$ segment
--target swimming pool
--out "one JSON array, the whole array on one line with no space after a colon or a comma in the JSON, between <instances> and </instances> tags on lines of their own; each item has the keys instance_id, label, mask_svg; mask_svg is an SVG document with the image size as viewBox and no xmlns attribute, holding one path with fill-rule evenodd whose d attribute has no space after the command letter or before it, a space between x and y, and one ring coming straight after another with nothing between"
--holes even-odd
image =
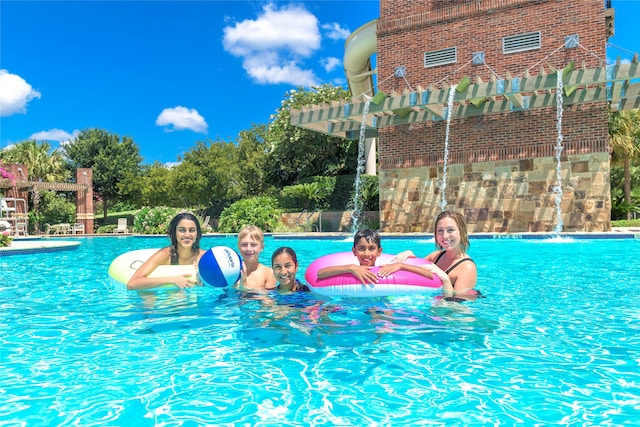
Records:
<instances>
[{"instance_id":1,"label":"swimming pool","mask_svg":"<svg viewBox=\"0 0 640 427\"><path fill-rule=\"evenodd\" d=\"M280 298L274 300L242 299L234 292L204 287L180 292L126 292L116 289L106 272L113 257L128 250L166 245L166 238L113 237L70 239L82 241L79 250L0 257L0 358L3 369L0 378L0 424L14 426L87 426L314 425L527 425L635 425L640 409L640 240L471 240L470 253L478 263L480 288L487 298L464 304L439 304L429 296L396 297L371 300L310 297ZM351 240L291 240L267 237L262 261L267 264L271 252L279 246L292 246L299 254L302 268L320 255L350 249ZM393 253L410 247L420 255L434 249L431 239L383 239L384 252ZM222 245L235 247L235 237L203 237L203 247Z\"/></svg>"}]
</instances>

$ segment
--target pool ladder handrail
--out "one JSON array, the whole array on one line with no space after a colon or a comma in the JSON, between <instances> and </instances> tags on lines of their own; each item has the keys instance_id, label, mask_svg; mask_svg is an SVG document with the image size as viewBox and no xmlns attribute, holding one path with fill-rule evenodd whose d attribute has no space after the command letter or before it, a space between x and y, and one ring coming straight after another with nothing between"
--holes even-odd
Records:
<instances>
[{"instance_id":1,"label":"pool ladder handrail","mask_svg":"<svg viewBox=\"0 0 640 427\"><path fill-rule=\"evenodd\" d=\"M297 221L298 227L302 226L300 223L301 218L306 215L304 222L305 225L311 225L311 231L320 232L322 231L321 224L321 216L322 212L319 208L310 213L305 209L298 215ZM310 218L317 212L319 216L318 221L319 224L316 223L310 224Z\"/></svg>"}]
</instances>

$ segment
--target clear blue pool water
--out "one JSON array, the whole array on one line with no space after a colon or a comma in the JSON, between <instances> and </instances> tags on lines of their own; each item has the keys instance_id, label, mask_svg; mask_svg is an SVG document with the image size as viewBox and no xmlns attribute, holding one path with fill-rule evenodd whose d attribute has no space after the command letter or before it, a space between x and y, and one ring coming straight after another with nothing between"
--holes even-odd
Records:
<instances>
[{"instance_id":1,"label":"clear blue pool water","mask_svg":"<svg viewBox=\"0 0 640 427\"><path fill-rule=\"evenodd\" d=\"M440 303L431 296L397 297L371 300L310 297L268 300L243 299L233 291L208 288L144 293L124 292L110 281L106 271L112 259L124 251L166 245L163 238L112 237L75 239L82 242L78 250L50 253L0 257L0 396L0 426L197 426L212 425L291 426L518 425L637 425L640 410L640 240L472 240L470 251L481 274L478 286L487 297L472 303ZM351 240L282 240L267 236L263 262L268 263L271 252L282 244L294 247L300 255L302 280L305 266L320 255L350 249ZM431 239L382 239L385 252L394 253L409 247L422 255L434 249ZM202 246L235 245L235 237L204 237Z\"/></svg>"}]
</instances>

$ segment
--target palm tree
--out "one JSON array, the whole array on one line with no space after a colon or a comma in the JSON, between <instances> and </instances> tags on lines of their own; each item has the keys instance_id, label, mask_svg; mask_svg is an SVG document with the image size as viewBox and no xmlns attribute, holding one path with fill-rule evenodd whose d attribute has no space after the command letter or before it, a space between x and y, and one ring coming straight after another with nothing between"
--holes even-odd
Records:
<instances>
[{"instance_id":1,"label":"palm tree","mask_svg":"<svg viewBox=\"0 0 640 427\"><path fill-rule=\"evenodd\" d=\"M22 163L28 166L28 179L32 181L57 182L62 182L70 179L70 172L66 166L65 160L61 153L58 149L53 150L48 142L44 141L39 143L34 140L25 140L3 151L1 156L4 160L16 163Z\"/></svg>"},{"instance_id":2,"label":"palm tree","mask_svg":"<svg viewBox=\"0 0 640 427\"><path fill-rule=\"evenodd\" d=\"M609 113L609 137L612 149L612 164L624 167L624 196L627 206L631 206L632 199L631 182L631 165L640 158L640 109L618 111ZM627 220L631 220L631 210L626 210Z\"/></svg>"},{"instance_id":3,"label":"palm tree","mask_svg":"<svg viewBox=\"0 0 640 427\"><path fill-rule=\"evenodd\" d=\"M44 141L39 143L34 140L25 140L7 149L0 152L0 157L5 161L27 165L28 171L28 177L18 177L32 181L51 182L63 182L68 181L71 175L64 158L58 149L53 150L48 142ZM32 209L36 220L34 225L36 230L39 228L38 218L40 199L40 195L37 189L34 189L32 193Z\"/></svg>"}]
</instances>

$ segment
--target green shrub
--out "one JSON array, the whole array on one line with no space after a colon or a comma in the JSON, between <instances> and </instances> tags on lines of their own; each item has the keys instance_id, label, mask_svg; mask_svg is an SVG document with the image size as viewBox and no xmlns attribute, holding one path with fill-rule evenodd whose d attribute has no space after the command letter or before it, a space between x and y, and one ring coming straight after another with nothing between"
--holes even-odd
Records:
<instances>
[{"instance_id":1,"label":"green shrub","mask_svg":"<svg viewBox=\"0 0 640 427\"><path fill-rule=\"evenodd\" d=\"M280 219L282 212L276 199L272 197L254 197L235 202L230 206L224 209L221 214L218 227L218 232L229 233L235 233L239 231L247 225L256 225L266 232L271 232L276 230L282 226Z\"/></svg>"},{"instance_id":2,"label":"green shrub","mask_svg":"<svg viewBox=\"0 0 640 427\"><path fill-rule=\"evenodd\" d=\"M158 207L143 207L134 215L133 232L141 234L167 234L170 221L180 210L176 208L172 208L164 206Z\"/></svg>"},{"instance_id":3,"label":"green shrub","mask_svg":"<svg viewBox=\"0 0 640 427\"><path fill-rule=\"evenodd\" d=\"M346 209L349 202L351 202L352 197L351 195L354 189L355 175L341 175L336 177L335 178L335 184L332 192L328 200L329 206L329 210L341 211Z\"/></svg>"},{"instance_id":4,"label":"green shrub","mask_svg":"<svg viewBox=\"0 0 640 427\"><path fill-rule=\"evenodd\" d=\"M616 220L612 221L612 227L640 227L640 219L637 219L633 220Z\"/></svg>"},{"instance_id":5,"label":"green shrub","mask_svg":"<svg viewBox=\"0 0 640 427\"><path fill-rule=\"evenodd\" d=\"M76 208L75 204L67 199L64 194L51 191L42 191L40 194L40 199L38 217L37 219L42 223L56 224L59 223L75 223L75 218Z\"/></svg>"},{"instance_id":6,"label":"green shrub","mask_svg":"<svg viewBox=\"0 0 640 427\"><path fill-rule=\"evenodd\" d=\"M98 234L104 234L113 233L113 230L118 226L114 224L107 224L109 225L100 226L97 228L95 232Z\"/></svg>"},{"instance_id":7,"label":"green shrub","mask_svg":"<svg viewBox=\"0 0 640 427\"><path fill-rule=\"evenodd\" d=\"M362 205L361 206L362 210L367 211L379 211L379 182L377 176L369 175L361 175L361 182L359 190ZM350 195L351 201L355 194L355 185L354 188Z\"/></svg>"}]
</instances>

